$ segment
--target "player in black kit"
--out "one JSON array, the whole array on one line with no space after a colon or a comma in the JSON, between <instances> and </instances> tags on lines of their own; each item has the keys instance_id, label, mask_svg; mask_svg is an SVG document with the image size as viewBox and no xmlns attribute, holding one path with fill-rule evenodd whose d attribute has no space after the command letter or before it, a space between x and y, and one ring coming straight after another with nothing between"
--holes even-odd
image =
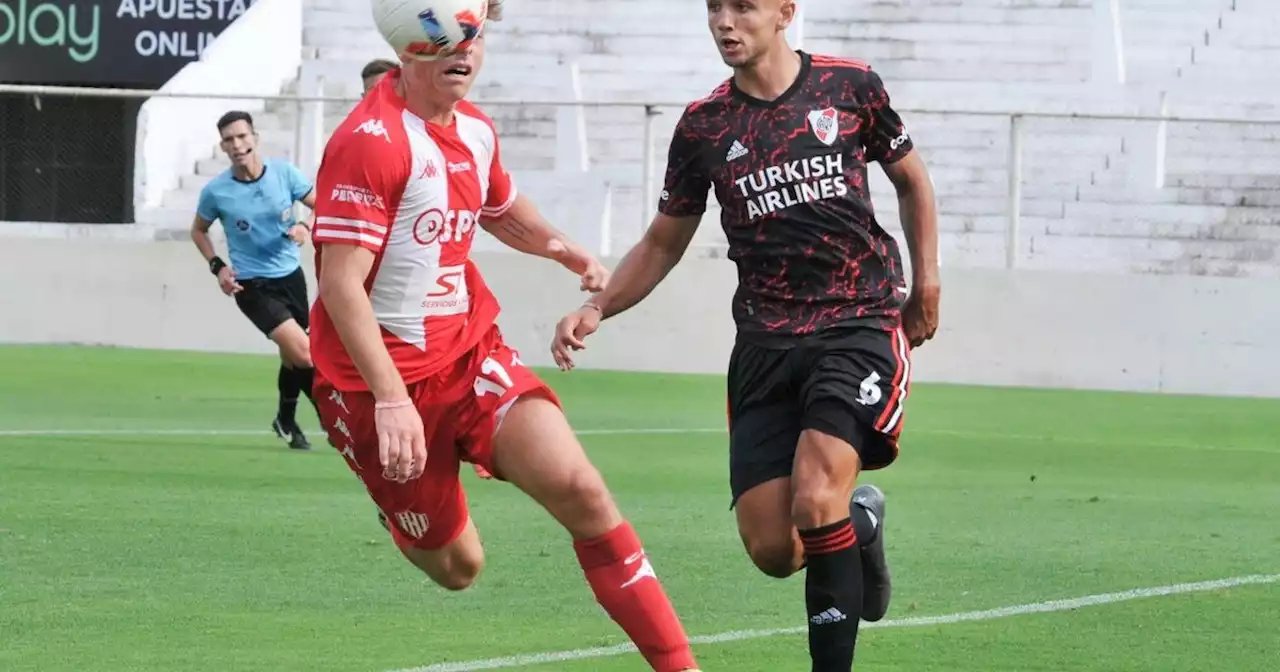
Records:
<instances>
[{"instance_id":1,"label":"player in black kit","mask_svg":"<svg viewBox=\"0 0 1280 672\"><path fill-rule=\"evenodd\" d=\"M851 670L859 620L875 621L884 617L890 600L890 579L883 546L884 496L875 486L854 487L859 471L883 468L895 461L910 382L910 350L932 337L937 328L939 296L936 210L930 177L877 75L865 63L792 51L783 34L795 13L795 0L708 0L709 25L722 56L735 74L706 98L688 105L674 132L658 214L643 238L622 260L606 289L560 321L551 350L560 368L573 368L572 355L603 320L626 310L645 298L682 257L704 212L709 190L714 188L740 282L732 306L738 334L729 365L730 481L739 530L749 555L762 572L782 579L805 567L810 656L814 672ZM912 294L904 298L904 273L898 245L874 218L867 179L867 163L879 162L896 189L912 262Z\"/></svg>"}]
</instances>

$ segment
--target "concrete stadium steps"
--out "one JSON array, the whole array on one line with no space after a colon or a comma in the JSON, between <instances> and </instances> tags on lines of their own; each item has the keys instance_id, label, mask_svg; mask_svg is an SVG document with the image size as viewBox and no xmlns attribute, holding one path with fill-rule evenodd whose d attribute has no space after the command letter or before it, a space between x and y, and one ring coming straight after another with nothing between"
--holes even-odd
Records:
<instances>
[{"instance_id":1,"label":"concrete stadium steps","mask_svg":"<svg viewBox=\"0 0 1280 672\"><path fill-rule=\"evenodd\" d=\"M1010 123L1007 117L940 114L904 113L904 119L917 146L933 166L980 166L995 162L1002 166L1007 162ZM1100 123L1091 123L1086 120L1031 118L1024 125L1024 165L1029 164L1033 170L1039 161L1062 167L1078 165L1087 168L1104 168L1107 154L1124 151L1125 137ZM620 157L630 161L642 160L643 115L638 108L587 107L586 111L588 136L603 161L614 162ZM660 162L665 160L667 146L680 113L678 109L665 108L654 121L654 149Z\"/></svg>"},{"instance_id":2,"label":"concrete stadium steps","mask_svg":"<svg viewBox=\"0 0 1280 672\"><path fill-rule=\"evenodd\" d=\"M1183 238L1154 239L1142 237L1103 237L1034 235L1029 238L1027 256L1033 258L1041 255L1065 260L1070 259L1082 266L1107 268L1111 264L1120 267L1187 264L1202 260L1209 260L1228 263L1275 262L1280 245L1273 241L1227 241L1198 238Z\"/></svg>"},{"instance_id":3,"label":"concrete stadium steps","mask_svg":"<svg viewBox=\"0 0 1280 672\"><path fill-rule=\"evenodd\" d=\"M1114 236L1060 235L1024 232L1020 242L1018 264L1020 268L1035 269L1069 268L1099 272L1132 273L1172 272L1187 274L1242 275L1256 277L1280 277L1280 264L1276 264L1276 254L1280 246L1273 242L1207 240L1200 238L1158 238ZM1002 267L1005 263L1005 232L966 232L944 231L940 235L940 249L944 264L986 267Z\"/></svg>"},{"instance_id":4,"label":"concrete stadium steps","mask_svg":"<svg viewBox=\"0 0 1280 672\"><path fill-rule=\"evenodd\" d=\"M1019 231L1024 249L1034 240L1041 251L1056 244L1057 239L1069 238L1119 240L1121 245L1133 247L1132 241L1170 241L1192 244L1196 241L1240 244L1219 246L1216 254L1225 258L1244 260L1266 258L1280 245L1280 218L1262 226L1233 216L1210 221L1132 216L1131 211L1087 207L1080 209L1068 208L1061 202L1030 199L1024 201ZM941 211L939 221L940 232L953 237L968 234L989 237L1003 263L1004 236L1008 226L1004 200L974 198L965 203L957 199L940 199ZM882 200L877 203L877 219L882 227L897 234L902 233L896 203ZM723 234L717 230L716 234L702 235L707 240L723 243ZM975 214L964 214L965 209L973 210ZM711 221L704 218L704 227ZM1135 259L1144 259L1140 253Z\"/></svg>"},{"instance_id":5,"label":"concrete stadium steps","mask_svg":"<svg viewBox=\"0 0 1280 672\"><path fill-rule=\"evenodd\" d=\"M1259 175L1231 174L1207 174L1196 173L1183 175L1173 174L1166 177L1171 188L1220 191L1236 193L1246 192L1254 195L1280 191L1280 175L1275 174Z\"/></svg>"},{"instance_id":6,"label":"concrete stadium steps","mask_svg":"<svg viewBox=\"0 0 1280 672\"><path fill-rule=\"evenodd\" d=\"M502 138L504 160L519 160L519 156L507 157L508 153L527 156L531 148L545 153L549 151L547 138L555 138L557 107L548 105L486 105L480 100L481 108L492 116ZM259 132L266 137L286 139L291 142L297 120L295 112L290 109L273 115L259 124ZM323 134L327 139L345 119L355 103L341 105L330 105L326 107L323 122ZM527 140L536 141L533 147L522 147L520 151L507 151L514 146Z\"/></svg>"},{"instance_id":7,"label":"concrete stadium steps","mask_svg":"<svg viewBox=\"0 0 1280 672\"><path fill-rule=\"evenodd\" d=\"M473 88L473 98L495 97L495 93L514 88L527 95L518 96L524 99L569 99L567 74L561 82L562 58L551 56L509 58L490 55ZM325 48L326 58L303 62L303 75L311 77L323 77L325 95L355 98L361 96L362 86L359 74L364 65L374 58L386 58L390 52L351 47ZM533 86L532 82L540 82L539 86Z\"/></svg>"},{"instance_id":8,"label":"concrete stadium steps","mask_svg":"<svg viewBox=\"0 0 1280 672\"><path fill-rule=\"evenodd\" d=\"M1005 118L939 114L922 114L908 119L909 128L930 168L943 215L997 215L1004 212L1008 181L1008 122ZM1058 206L1069 200L1079 200L1080 189L1099 182L1110 166L1109 162L1123 150L1124 139L1105 126L1094 128L1085 120L1035 119L1027 121L1023 158L1024 196L1056 200ZM611 108L588 108L589 147L597 168L615 167L620 176L619 187L638 188L643 177L641 169L643 128L636 112ZM677 114L663 114L654 123L655 186L660 184L668 144ZM878 203L894 199L893 191L879 166L871 166L868 174L874 198ZM634 219L630 209L638 204L615 196L615 218Z\"/></svg>"},{"instance_id":9,"label":"concrete stadium steps","mask_svg":"<svg viewBox=\"0 0 1280 672\"><path fill-rule=\"evenodd\" d=\"M1220 17L1230 9L1230 0L1183 0L1179 2L1166 0L1125 0L1121 5L1121 32L1131 81L1162 82L1176 76L1179 70L1192 62L1194 50L1208 41L1211 34L1216 31Z\"/></svg>"},{"instance_id":10,"label":"concrete stadium steps","mask_svg":"<svg viewBox=\"0 0 1280 672\"><path fill-rule=\"evenodd\" d=\"M810 50L857 58L868 62L887 79L931 79L944 80L1078 82L1089 78L1092 57L1089 51L1092 10L1090 1L1046 0L1042 2L903 2L862 4L833 1L806 4L805 46Z\"/></svg>"},{"instance_id":11,"label":"concrete stadium steps","mask_svg":"<svg viewBox=\"0 0 1280 672\"><path fill-rule=\"evenodd\" d=\"M371 7L367 1L361 2L324 2L320 0L306 0L303 17L303 31L319 29L342 29L356 31L377 32L371 11ZM316 42L305 38L310 33L304 32L304 44L312 45Z\"/></svg>"},{"instance_id":12,"label":"concrete stadium steps","mask_svg":"<svg viewBox=\"0 0 1280 672\"><path fill-rule=\"evenodd\" d=\"M1137 274L1188 275L1272 279L1280 280L1280 264L1274 260L1258 261L1245 261L1223 260L1199 257L1200 258L1185 258L1176 260L1133 264L1129 267L1128 272Z\"/></svg>"},{"instance_id":13,"label":"concrete stadium steps","mask_svg":"<svg viewBox=\"0 0 1280 672\"><path fill-rule=\"evenodd\" d=\"M1280 44L1280 7L1273 3L1232 0L1200 0L1178 4L1171 8L1159 0L1140 0L1144 19L1132 26L1142 34L1149 33L1146 43L1125 40L1138 48L1129 55L1132 82L1156 82L1171 90L1213 95L1267 82L1280 82L1274 65ZM1160 31L1176 17L1182 17L1181 29Z\"/></svg>"},{"instance_id":14,"label":"concrete stadium steps","mask_svg":"<svg viewBox=\"0 0 1280 672\"><path fill-rule=\"evenodd\" d=\"M979 2L909 2L898 0L882 0L868 3L859 3L855 9L857 16L868 22L881 23L918 23L926 10L930 22L950 24L972 24L1017 29L1023 26L1050 25L1064 23L1080 24L1089 20L1091 2L1078 3L1048 2L1044 3L1010 2L983 3ZM806 11L811 12L809 18L818 24L806 27L806 36L815 34L831 15L847 11L831 0L818 0L805 3ZM852 18L842 17L833 20L838 23L848 23Z\"/></svg>"},{"instance_id":15,"label":"concrete stadium steps","mask_svg":"<svg viewBox=\"0 0 1280 672\"><path fill-rule=\"evenodd\" d=\"M973 62L990 63L993 46L988 43L974 43L949 41L937 42L906 41L894 39L864 39L851 45L831 41L840 51L832 51L831 55L859 60L867 63L880 72L889 61L913 61L960 63ZM1057 65L1080 57L1079 49L1074 45L1063 45L1010 42L999 46L1000 62L1021 64ZM806 41L820 46L824 40L818 36L826 32L826 23L806 32Z\"/></svg>"},{"instance_id":16,"label":"concrete stadium steps","mask_svg":"<svg viewBox=\"0 0 1280 672\"><path fill-rule=\"evenodd\" d=\"M1280 241L1280 208L1234 208L1223 206L1190 206L1174 203L1160 204L1074 202L1048 198L1023 198L1021 209L1020 229L1054 235L1106 236L1111 235L1226 239L1243 241L1260 240ZM940 225L944 230L984 231L994 232L1006 230L1008 205L1003 197L939 197ZM897 222L897 203L881 197L876 203L878 216Z\"/></svg>"},{"instance_id":17,"label":"concrete stadium steps","mask_svg":"<svg viewBox=\"0 0 1280 672\"><path fill-rule=\"evenodd\" d=\"M1267 156L1241 151L1228 154L1188 154L1170 155L1167 161L1167 171L1172 174L1231 175L1266 175L1280 173L1280 156L1274 155Z\"/></svg>"},{"instance_id":18,"label":"concrete stadium steps","mask_svg":"<svg viewBox=\"0 0 1280 672\"><path fill-rule=\"evenodd\" d=\"M590 32L564 32L545 34L530 34L524 30L505 32L496 24L486 42L488 54L511 54L528 53L590 55L610 55L651 54L668 59L681 55L698 58L715 57L715 49L710 37L702 33L685 37L632 35L611 35L606 37ZM314 42L318 59L328 60L333 59L374 58L389 50L376 33L335 28L326 28L305 31Z\"/></svg>"},{"instance_id":19,"label":"concrete stadium steps","mask_svg":"<svg viewBox=\"0 0 1280 672\"><path fill-rule=\"evenodd\" d=\"M1275 156L1277 147L1280 143L1280 124L1235 124L1184 122L1168 122L1168 137L1171 150L1176 149L1196 150L1210 153L1214 150L1223 148L1228 141L1233 141L1239 147L1256 147L1254 154ZM1276 121L1280 121L1279 114Z\"/></svg>"},{"instance_id":20,"label":"concrete stadium steps","mask_svg":"<svg viewBox=\"0 0 1280 672\"><path fill-rule=\"evenodd\" d=\"M1185 221L1180 219L1160 221L1150 219L1128 218L1107 215L1087 217L1074 213L1069 217L1035 215L1022 217L1018 223L1021 236L1190 240L1212 240L1243 243L1260 242L1270 246L1280 242L1280 219L1265 225L1242 223L1224 223L1209 225ZM1008 226L1008 218L1005 214L965 215L942 213L938 224L941 231L956 233L1004 234ZM899 229L898 211L886 208L877 210L878 221L887 229ZM1042 202L1031 200L1023 204L1034 212L1040 209L1041 213L1058 208L1061 204L1051 204L1048 208L1037 207ZM997 204L993 202L990 209L997 209Z\"/></svg>"},{"instance_id":21,"label":"concrete stadium steps","mask_svg":"<svg viewBox=\"0 0 1280 672\"><path fill-rule=\"evenodd\" d=\"M920 20L909 22L883 22L866 19L859 14L859 6L855 3L834 3L821 12L810 6L807 10L805 40L826 41L854 46L864 41L881 40L944 44L984 44L996 46L1006 43L1030 45L1040 44L1055 45L1088 45L1090 12L1073 9L1047 13L1043 22L1018 25L1016 30L998 31L992 30L1004 24L991 24L937 20L927 12L920 12ZM1003 59L998 52L993 60Z\"/></svg>"},{"instance_id":22,"label":"concrete stadium steps","mask_svg":"<svg viewBox=\"0 0 1280 672\"><path fill-rule=\"evenodd\" d=\"M1144 237L1025 234L1021 240L1017 263L1019 268L1037 270L1070 268L1074 270L1110 273L1147 273L1209 275L1269 278L1280 278L1280 264L1276 263L1279 244L1244 241L1219 241L1190 238L1149 239ZM1005 232L963 231L944 229L939 234L940 255L945 265L973 267L1003 267L1005 263ZM693 253L703 256L724 257L728 246L720 242L704 246ZM907 248L901 231L890 226L885 227L896 236L905 257Z\"/></svg>"},{"instance_id":23,"label":"concrete stadium steps","mask_svg":"<svg viewBox=\"0 0 1280 672\"><path fill-rule=\"evenodd\" d=\"M1213 188L1180 186L1170 190L1176 202L1187 204L1202 204L1244 208L1255 207L1280 208L1280 189L1238 188Z\"/></svg>"},{"instance_id":24,"label":"concrete stadium steps","mask_svg":"<svg viewBox=\"0 0 1280 672\"><path fill-rule=\"evenodd\" d=\"M1126 0L1122 5L1130 84L1122 89L1091 86L1094 9L1092 0L812 0L806 3L805 49L867 61L879 72L931 170L938 196L944 264L1003 266L1007 213L1009 118L919 113L914 109L981 111L1153 113L1163 90L1175 115L1280 119L1280 104L1263 102L1280 84L1280 5L1270 0ZM1164 189L1154 188L1154 123L1026 117L1019 260L1025 268L1087 268L1108 272L1280 276L1280 128L1170 122ZM504 161L549 216L567 229L589 235L598 230L607 184L614 250L638 240L653 211L656 194L642 194L643 114L640 108L592 107L585 110L590 173L555 173L562 134L575 132L555 107L534 102L573 99L568 64L577 63L584 99L683 103L704 96L728 76L708 33L704 5L676 0L614 0L604 12L591 0L561 0L555 3L512 3L505 22L491 24L487 63L473 94L503 135ZM359 96L359 69L372 58L392 55L374 29L367 0L307 0L304 12L304 77L323 76L326 95ZM211 143L209 158L198 162L158 210L140 216L187 228L200 186L225 168L226 161ZM271 107L257 118L265 155L291 158L297 114L289 105ZM901 238L893 189L877 166L868 173L879 222ZM669 141L680 106L662 109L653 126L654 190L659 190ZM723 254L724 238L714 197L693 244L704 254ZM323 117L327 137L351 107L331 104Z\"/></svg>"}]
</instances>

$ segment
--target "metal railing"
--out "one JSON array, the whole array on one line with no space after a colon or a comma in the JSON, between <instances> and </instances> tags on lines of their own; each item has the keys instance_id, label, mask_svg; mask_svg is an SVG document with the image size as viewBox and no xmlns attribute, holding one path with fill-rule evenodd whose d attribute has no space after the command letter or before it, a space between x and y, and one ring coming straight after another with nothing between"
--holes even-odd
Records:
<instances>
[{"instance_id":1,"label":"metal railing","mask_svg":"<svg viewBox=\"0 0 1280 672\"><path fill-rule=\"evenodd\" d=\"M1059 122L1067 120L1131 124L1124 141L1139 146L1125 148L1129 160L1135 162L1125 170L1139 169L1139 180L1128 174L1126 183L1142 189L1164 188L1169 124L1275 126L1280 129L1280 118L1204 117L1171 114L1163 100L1158 114L1145 115L1114 113L1060 113L1029 111L941 108L897 108L910 125L914 117L938 115L986 120L990 129L1004 128L1008 138L1004 169L1007 179L1003 195L1005 265L1011 269L1018 264L1024 203L1028 125L1044 121ZM681 100L640 102L567 100L481 99L476 101L492 113L503 108L550 109L575 115L570 124L559 129L574 128L578 137L555 137L554 143L579 143L573 148L584 156L590 141L584 121L587 110L628 110L640 113L642 151L637 160L625 161L640 173L632 176L632 183L638 185L641 197L634 214L641 231L650 221L657 192L656 176L659 166L659 138L656 120L667 111L678 113L689 101ZM251 96L267 105L284 103L291 108L293 120L290 147L293 159L305 171L315 171L326 138L325 109L332 106L344 111L358 101L350 96L314 95ZM159 98L208 100L210 105L223 106L229 101L245 100L244 96L189 93L163 93L149 90L0 85L0 94L15 94L37 98L55 96L146 99ZM589 174L595 171L584 165L557 165L555 171L562 175ZM192 128L190 132L207 136L211 156L217 140L213 128ZM613 226L608 212L602 213L599 227L611 232ZM600 235L602 250L610 247L614 233ZM919 147L929 156L930 143L917 137ZM1088 178L1081 176L1081 184L1088 184ZM946 215L946 202L939 208Z\"/></svg>"}]
</instances>

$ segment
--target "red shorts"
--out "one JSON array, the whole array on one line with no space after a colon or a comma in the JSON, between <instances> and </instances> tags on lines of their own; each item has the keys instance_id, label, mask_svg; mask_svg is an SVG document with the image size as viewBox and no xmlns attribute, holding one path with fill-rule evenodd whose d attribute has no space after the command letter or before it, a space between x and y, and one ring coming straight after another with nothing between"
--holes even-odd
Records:
<instances>
[{"instance_id":1,"label":"red shorts","mask_svg":"<svg viewBox=\"0 0 1280 672\"><path fill-rule=\"evenodd\" d=\"M371 393L362 391L339 391L318 374L313 391L323 425L351 469L362 480L372 498L392 526L399 545L435 550L447 545L461 535L468 518L468 507L459 475L460 461L472 462L501 477L492 464L493 438L505 413L519 396L535 393L560 405L555 393L521 362L517 353L503 343L501 334L495 325L472 350L430 378L407 386L409 394L423 420L428 454L424 473L420 478L403 484L383 478L374 416L375 401Z\"/></svg>"}]
</instances>

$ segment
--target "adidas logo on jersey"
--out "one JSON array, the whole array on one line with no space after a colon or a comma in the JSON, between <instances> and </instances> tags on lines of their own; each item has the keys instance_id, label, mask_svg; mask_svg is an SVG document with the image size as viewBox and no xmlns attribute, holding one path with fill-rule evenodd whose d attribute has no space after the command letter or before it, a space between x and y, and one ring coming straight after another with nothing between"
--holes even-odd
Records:
<instances>
[{"instance_id":1,"label":"adidas logo on jersey","mask_svg":"<svg viewBox=\"0 0 1280 672\"><path fill-rule=\"evenodd\" d=\"M748 154L748 150L739 140L735 139L728 151L726 158L726 161L732 161Z\"/></svg>"},{"instance_id":2,"label":"adidas logo on jersey","mask_svg":"<svg viewBox=\"0 0 1280 672\"><path fill-rule=\"evenodd\" d=\"M385 128L382 121L377 119L368 119L360 124L354 131L356 133L366 133L375 136L379 136L383 138L390 144L391 140L389 134Z\"/></svg>"},{"instance_id":3,"label":"adidas logo on jersey","mask_svg":"<svg viewBox=\"0 0 1280 672\"><path fill-rule=\"evenodd\" d=\"M826 610L816 615L811 616L809 620L811 624L816 625L830 624L846 620L847 616L837 609L833 607Z\"/></svg>"}]
</instances>

